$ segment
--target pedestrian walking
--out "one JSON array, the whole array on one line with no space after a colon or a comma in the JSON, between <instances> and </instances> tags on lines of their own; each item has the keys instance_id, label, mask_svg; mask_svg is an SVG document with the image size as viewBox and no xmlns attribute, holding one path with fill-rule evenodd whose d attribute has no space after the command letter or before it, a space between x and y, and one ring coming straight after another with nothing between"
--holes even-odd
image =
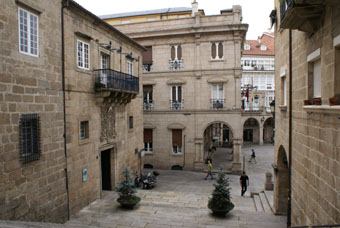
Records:
<instances>
[{"instance_id":1,"label":"pedestrian walking","mask_svg":"<svg viewBox=\"0 0 340 228\"><path fill-rule=\"evenodd\" d=\"M212 180L213 178L214 180L212 173L212 165L211 160L208 160L208 173L206 177L205 178L206 181L209 176L210 176Z\"/></svg>"},{"instance_id":2,"label":"pedestrian walking","mask_svg":"<svg viewBox=\"0 0 340 228\"><path fill-rule=\"evenodd\" d=\"M247 190L247 186L249 186L249 179L247 175L246 176L246 172L243 172L243 173L240 178L241 194L241 196L243 196Z\"/></svg>"},{"instance_id":3,"label":"pedestrian walking","mask_svg":"<svg viewBox=\"0 0 340 228\"><path fill-rule=\"evenodd\" d=\"M254 149L252 149L252 152L251 157L249 161L250 163L253 159L255 161L255 165L257 163L256 160L256 155Z\"/></svg>"}]
</instances>

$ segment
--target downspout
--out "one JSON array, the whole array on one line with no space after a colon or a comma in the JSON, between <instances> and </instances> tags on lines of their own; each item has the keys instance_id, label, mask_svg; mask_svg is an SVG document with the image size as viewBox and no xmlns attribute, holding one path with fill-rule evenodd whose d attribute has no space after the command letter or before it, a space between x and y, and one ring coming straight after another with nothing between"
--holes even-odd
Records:
<instances>
[{"instance_id":1,"label":"downspout","mask_svg":"<svg viewBox=\"0 0 340 228\"><path fill-rule=\"evenodd\" d=\"M182 168L184 169L186 156L186 143L185 145L186 140L185 139L186 139L186 135L184 135L184 140L183 151L183 164Z\"/></svg>"},{"instance_id":2,"label":"downspout","mask_svg":"<svg viewBox=\"0 0 340 228\"><path fill-rule=\"evenodd\" d=\"M68 221L70 218L70 207L69 188L68 183L67 164L67 153L66 134L66 107L65 88L65 54L64 27L64 8L70 7L69 6L69 2L70 1L66 0L66 4L64 4L65 1L62 2L61 13L61 29L62 41L61 39L62 45L62 54L61 58L62 64L62 73L61 71L62 77L62 81L63 101L63 111L64 127L64 131L63 135L64 139L64 146L65 166L66 166L64 170L65 174L66 183L67 203L67 209Z\"/></svg>"},{"instance_id":3,"label":"downspout","mask_svg":"<svg viewBox=\"0 0 340 228\"><path fill-rule=\"evenodd\" d=\"M289 29L289 149L288 153L289 159L288 163L289 167L289 177L288 181L289 185L288 192L288 200L287 223L287 227L291 227L291 204L292 186L292 182L291 178L292 172L292 108L293 110L292 101L292 74L293 76L292 69L293 69L292 64L292 31L293 30Z\"/></svg>"}]
</instances>

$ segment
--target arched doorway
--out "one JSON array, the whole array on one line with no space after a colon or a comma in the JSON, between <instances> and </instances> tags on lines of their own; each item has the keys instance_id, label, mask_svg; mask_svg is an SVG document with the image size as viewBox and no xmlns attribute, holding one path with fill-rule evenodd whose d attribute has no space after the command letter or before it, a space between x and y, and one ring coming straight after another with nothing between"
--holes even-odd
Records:
<instances>
[{"instance_id":1,"label":"arched doorway","mask_svg":"<svg viewBox=\"0 0 340 228\"><path fill-rule=\"evenodd\" d=\"M254 118L250 118L246 120L243 127L243 141L246 143L259 143L260 141L260 129L258 121Z\"/></svg>"},{"instance_id":2,"label":"arched doorway","mask_svg":"<svg viewBox=\"0 0 340 228\"><path fill-rule=\"evenodd\" d=\"M272 117L271 117L267 119L266 119L263 125L263 142L266 143L272 143L274 132L273 131L274 121Z\"/></svg>"},{"instance_id":3,"label":"arched doorway","mask_svg":"<svg viewBox=\"0 0 340 228\"><path fill-rule=\"evenodd\" d=\"M232 163L233 157L232 151L233 145L233 133L230 127L226 123L220 122L215 122L206 127L204 134L204 159L207 164L207 160L211 160L215 169L231 170Z\"/></svg>"},{"instance_id":4,"label":"arched doorway","mask_svg":"<svg viewBox=\"0 0 340 228\"><path fill-rule=\"evenodd\" d=\"M288 203L289 185L289 176L288 161L287 157L286 152L283 146L281 145L278 152L277 157L275 171L274 198L274 210L276 214L287 214Z\"/></svg>"}]
</instances>

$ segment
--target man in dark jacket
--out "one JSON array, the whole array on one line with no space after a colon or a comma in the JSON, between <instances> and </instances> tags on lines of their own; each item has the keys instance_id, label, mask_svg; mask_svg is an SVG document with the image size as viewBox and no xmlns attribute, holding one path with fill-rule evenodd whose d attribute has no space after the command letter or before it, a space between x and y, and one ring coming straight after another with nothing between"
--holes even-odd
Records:
<instances>
[{"instance_id":1,"label":"man in dark jacket","mask_svg":"<svg viewBox=\"0 0 340 228\"><path fill-rule=\"evenodd\" d=\"M247 186L249 186L249 179L247 175L246 176L246 172L243 172L243 173L240 178L241 194L241 196L243 196L247 190Z\"/></svg>"}]
</instances>

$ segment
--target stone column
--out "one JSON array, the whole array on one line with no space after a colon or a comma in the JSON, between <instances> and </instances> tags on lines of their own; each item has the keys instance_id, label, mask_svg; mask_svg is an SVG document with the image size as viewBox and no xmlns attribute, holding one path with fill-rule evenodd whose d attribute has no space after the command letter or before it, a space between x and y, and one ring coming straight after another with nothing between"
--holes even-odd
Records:
<instances>
[{"instance_id":1,"label":"stone column","mask_svg":"<svg viewBox=\"0 0 340 228\"><path fill-rule=\"evenodd\" d=\"M232 173L239 174L241 174L243 170L242 168L243 160L242 152L241 148L242 144L242 139L233 139L233 158L232 169Z\"/></svg>"},{"instance_id":2,"label":"stone column","mask_svg":"<svg viewBox=\"0 0 340 228\"><path fill-rule=\"evenodd\" d=\"M259 144L262 145L263 145L263 127L264 129L263 123L260 122L259 125L260 125L259 128L259 138L260 136L259 140Z\"/></svg>"},{"instance_id":3,"label":"stone column","mask_svg":"<svg viewBox=\"0 0 340 228\"><path fill-rule=\"evenodd\" d=\"M204 164L203 155L204 151L203 143L203 139L196 138L195 141L195 153L194 170L197 171L202 171L204 168Z\"/></svg>"}]
</instances>

